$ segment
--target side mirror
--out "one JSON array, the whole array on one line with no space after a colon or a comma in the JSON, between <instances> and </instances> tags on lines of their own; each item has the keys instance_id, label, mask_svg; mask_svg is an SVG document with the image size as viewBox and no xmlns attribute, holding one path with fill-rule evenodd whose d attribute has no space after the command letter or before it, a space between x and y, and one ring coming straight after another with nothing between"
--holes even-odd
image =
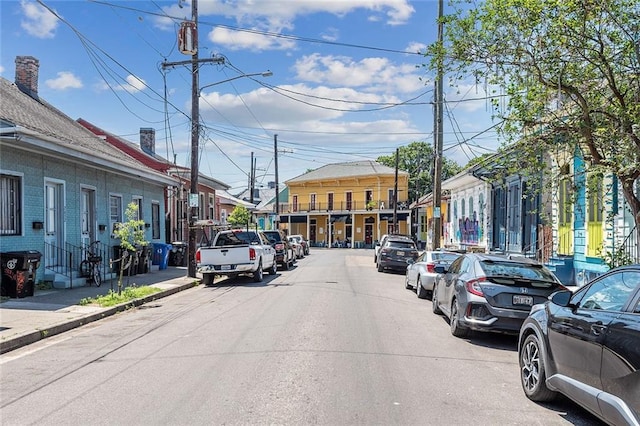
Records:
<instances>
[{"instance_id":1,"label":"side mirror","mask_svg":"<svg viewBox=\"0 0 640 426\"><path fill-rule=\"evenodd\" d=\"M410 265L415 263L415 260L410 258L411 259L407 259L406 262L409 266Z\"/></svg>"},{"instance_id":2,"label":"side mirror","mask_svg":"<svg viewBox=\"0 0 640 426\"><path fill-rule=\"evenodd\" d=\"M435 265L434 271L439 274L443 274L447 273L448 269L446 266L438 265L436 267Z\"/></svg>"},{"instance_id":3,"label":"side mirror","mask_svg":"<svg viewBox=\"0 0 640 426\"><path fill-rule=\"evenodd\" d=\"M549 296L549 300L553 303L559 306L565 307L569 307L571 298L573 294L570 290L562 290L553 293Z\"/></svg>"}]
</instances>

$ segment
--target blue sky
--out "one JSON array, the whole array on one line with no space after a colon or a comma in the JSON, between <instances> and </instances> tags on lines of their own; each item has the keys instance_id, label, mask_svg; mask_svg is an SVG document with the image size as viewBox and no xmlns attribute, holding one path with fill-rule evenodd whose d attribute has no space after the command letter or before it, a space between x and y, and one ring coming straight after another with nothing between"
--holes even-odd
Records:
<instances>
[{"instance_id":1,"label":"blue sky","mask_svg":"<svg viewBox=\"0 0 640 426\"><path fill-rule=\"evenodd\" d=\"M394 153L396 148L418 140L433 143L433 77L421 66L428 60L418 53L436 39L437 1L366 0L198 0L200 59L223 54L226 65L203 65L200 70L200 87L213 84L201 91L200 112L203 129L200 144L200 171L231 185L233 194L247 187L251 151L256 157L258 185L275 179L274 134L278 134L278 171L280 183L328 163L369 159ZM191 59L177 50L176 37L179 21L191 17L191 1L97 1L0 1L1 25L0 75L13 82L15 75L15 56L35 56L40 62L39 95L74 119L82 118L137 144L140 127L156 128L156 152L187 167L190 163L190 130L191 84L190 67L162 68L163 61L174 62ZM455 88L445 87L444 147L446 156L464 166L473 156L494 151L499 144L492 126L490 107L483 85L462 84ZM272 77L233 77L271 71Z\"/></svg>"}]
</instances>

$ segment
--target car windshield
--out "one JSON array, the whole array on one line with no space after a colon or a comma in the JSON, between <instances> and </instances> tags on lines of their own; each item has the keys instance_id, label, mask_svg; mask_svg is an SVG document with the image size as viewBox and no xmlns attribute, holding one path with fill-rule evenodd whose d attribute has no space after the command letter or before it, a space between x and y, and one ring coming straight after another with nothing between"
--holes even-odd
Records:
<instances>
[{"instance_id":1,"label":"car windshield","mask_svg":"<svg viewBox=\"0 0 640 426\"><path fill-rule=\"evenodd\" d=\"M252 244L260 244L260 241L258 235L254 232L234 232L235 236L239 239L245 243Z\"/></svg>"},{"instance_id":2,"label":"car windshield","mask_svg":"<svg viewBox=\"0 0 640 426\"><path fill-rule=\"evenodd\" d=\"M387 244L388 247L406 249L416 249L415 244L413 241L389 241Z\"/></svg>"},{"instance_id":3,"label":"car windshield","mask_svg":"<svg viewBox=\"0 0 640 426\"><path fill-rule=\"evenodd\" d=\"M459 255L451 253L434 252L433 254L432 252L432 258L434 261L451 263L459 257Z\"/></svg>"},{"instance_id":4,"label":"car windshield","mask_svg":"<svg viewBox=\"0 0 640 426\"><path fill-rule=\"evenodd\" d=\"M540 265L523 263L487 261L481 261L480 264L487 277L498 277L524 279L545 283L546 285L557 284L555 277L551 272Z\"/></svg>"},{"instance_id":5,"label":"car windshield","mask_svg":"<svg viewBox=\"0 0 640 426\"><path fill-rule=\"evenodd\" d=\"M269 232L265 232L265 234L267 237L270 243L273 243L280 242L280 235L277 233Z\"/></svg>"},{"instance_id":6,"label":"car windshield","mask_svg":"<svg viewBox=\"0 0 640 426\"><path fill-rule=\"evenodd\" d=\"M226 233L220 233L216 240L216 246L220 246L243 245L248 243L242 239L238 237L237 233L233 232Z\"/></svg>"}]
</instances>

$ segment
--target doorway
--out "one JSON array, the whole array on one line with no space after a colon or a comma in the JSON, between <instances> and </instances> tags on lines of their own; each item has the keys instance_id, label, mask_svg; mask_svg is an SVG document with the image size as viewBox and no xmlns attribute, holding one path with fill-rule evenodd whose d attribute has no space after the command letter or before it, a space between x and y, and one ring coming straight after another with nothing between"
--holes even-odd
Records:
<instances>
[{"instance_id":1,"label":"doorway","mask_svg":"<svg viewBox=\"0 0 640 426\"><path fill-rule=\"evenodd\" d=\"M59 266L63 264L64 260L61 254L64 247L64 221L63 217L64 205L64 185L62 182L48 181L45 184L45 228L45 266Z\"/></svg>"}]
</instances>

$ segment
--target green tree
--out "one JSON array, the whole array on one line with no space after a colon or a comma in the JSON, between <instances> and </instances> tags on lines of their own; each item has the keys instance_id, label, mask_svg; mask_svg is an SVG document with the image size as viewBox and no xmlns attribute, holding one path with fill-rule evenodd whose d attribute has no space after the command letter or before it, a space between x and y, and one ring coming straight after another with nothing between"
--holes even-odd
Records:
<instances>
[{"instance_id":1,"label":"green tree","mask_svg":"<svg viewBox=\"0 0 640 426\"><path fill-rule=\"evenodd\" d=\"M232 225L238 225L247 226L251 221L252 216L250 211L246 207L239 205L237 205L232 212L227 218L228 223Z\"/></svg>"},{"instance_id":2,"label":"green tree","mask_svg":"<svg viewBox=\"0 0 640 426\"><path fill-rule=\"evenodd\" d=\"M122 280L124 272L128 266L132 264L137 249L145 246L150 243L145 239L144 220L138 219L138 206L135 202L131 202L127 207L125 214L127 221L115 224L114 237L120 240L120 245L122 249L121 258L116 260L119 266L118 289L118 294L122 293Z\"/></svg>"},{"instance_id":3,"label":"green tree","mask_svg":"<svg viewBox=\"0 0 640 426\"><path fill-rule=\"evenodd\" d=\"M433 176L434 150L432 145L423 141L415 141L406 146L403 146L398 149L398 168L409 173L409 201L415 201L419 197L432 192L433 186ZM445 158L443 161L443 180L447 179L458 173L461 169L459 165L452 161ZM395 168L395 153L390 155L378 157L376 161L389 167Z\"/></svg>"},{"instance_id":4,"label":"green tree","mask_svg":"<svg viewBox=\"0 0 640 426\"><path fill-rule=\"evenodd\" d=\"M468 78L503 91L504 100L496 98L494 105L495 116L505 122L501 129L507 145L519 140L519 161L511 166L544 169L546 162L534 161L529 164L524 159L539 158L542 152L563 152L572 154L579 149L590 170L598 175L609 174L616 175L640 231L640 192L634 192L640 172L640 3L636 0L486 0L474 7L466 0L455 0L449 4L453 11L444 18L445 37L444 44L436 43L429 47L427 53L431 59L427 66L435 72L440 63L453 85Z\"/></svg>"}]
</instances>

